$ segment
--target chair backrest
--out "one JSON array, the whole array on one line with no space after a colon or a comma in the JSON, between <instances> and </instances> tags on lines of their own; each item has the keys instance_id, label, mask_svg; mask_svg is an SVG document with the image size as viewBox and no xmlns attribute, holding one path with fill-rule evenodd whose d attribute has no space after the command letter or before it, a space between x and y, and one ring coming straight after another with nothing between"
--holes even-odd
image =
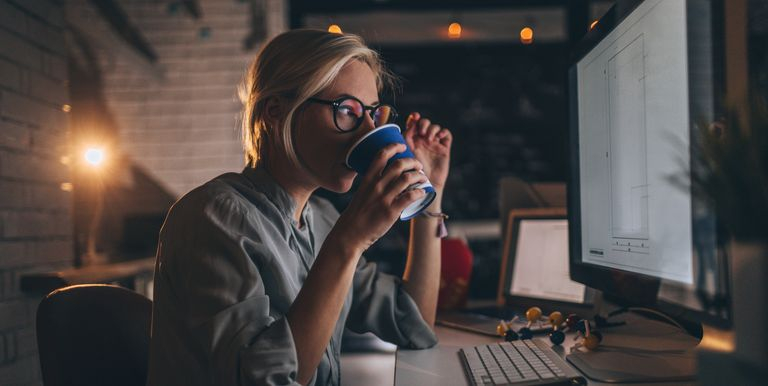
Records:
<instances>
[{"instance_id":1,"label":"chair backrest","mask_svg":"<svg viewBox=\"0 0 768 386\"><path fill-rule=\"evenodd\" d=\"M152 301L135 292L117 286L93 284L70 286L51 292L39 305L37 315L37 338L43 379L45 386L72 385L91 385L142 386L146 383L149 349Z\"/></svg>"}]
</instances>

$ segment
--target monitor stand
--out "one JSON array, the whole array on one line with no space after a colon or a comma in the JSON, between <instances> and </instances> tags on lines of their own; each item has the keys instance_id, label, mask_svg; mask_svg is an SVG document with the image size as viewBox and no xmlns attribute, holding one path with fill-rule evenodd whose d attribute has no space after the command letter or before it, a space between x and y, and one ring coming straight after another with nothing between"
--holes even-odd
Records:
<instances>
[{"instance_id":1,"label":"monitor stand","mask_svg":"<svg viewBox=\"0 0 768 386\"><path fill-rule=\"evenodd\" d=\"M587 377L596 381L611 383L692 381L696 378L696 350L699 340L672 325L648 319L635 314L628 313L615 320L626 320L626 325L602 329L603 339L596 351L576 351L566 356L567 360Z\"/></svg>"}]
</instances>

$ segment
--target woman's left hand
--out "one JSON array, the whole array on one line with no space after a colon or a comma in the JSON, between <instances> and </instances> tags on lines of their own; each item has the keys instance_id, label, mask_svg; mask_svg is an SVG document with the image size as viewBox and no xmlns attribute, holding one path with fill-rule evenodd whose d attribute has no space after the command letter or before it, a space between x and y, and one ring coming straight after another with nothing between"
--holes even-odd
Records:
<instances>
[{"instance_id":1,"label":"woman's left hand","mask_svg":"<svg viewBox=\"0 0 768 386\"><path fill-rule=\"evenodd\" d=\"M427 176L434 188L439 191L443 189L449 172L450 154L452 139L452 135L449 130L431 122L429 119L424 118L417 112L413 112L408 117L406 123L406 129L404 135L407 144L413 152L418 160L422 163L424 172Z\"/></svg>"}]
</instances>

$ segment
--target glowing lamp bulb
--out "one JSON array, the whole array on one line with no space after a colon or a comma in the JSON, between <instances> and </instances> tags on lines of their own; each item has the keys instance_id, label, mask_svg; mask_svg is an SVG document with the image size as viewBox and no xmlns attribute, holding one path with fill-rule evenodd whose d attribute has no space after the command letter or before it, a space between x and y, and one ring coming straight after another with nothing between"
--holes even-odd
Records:
<instances>
[{"instance_id":1,"label":"glowing lamp bulb","mask_svg":"<svg viewBox=\"0 0 768 386\"><path fill-rule=\"evenodd\" d=\"M337 24L333 24L328 27L328 32L338 34L342 34L342 30L341 30L340 26L336 25Z\"/></svg>"},{"instance_id":2,"label":"glowing lamp bulb","mask_svg":"<svg viewBox=\"0 0 768 386\"><path fill-rule=\"evenodd\" d=\"M103 149L99 148L90 148L85 151L84 155L85 161L89 164L93 166L100 166L104 161L105 157L105 153Z\"/></svg>"},{"instance_id":3,"label":"glowing lamp bulb","mask_svg":"<svg viewBox=\"0 0 768 386\"><path fill-rule=\"evenodd\" d=\"M590 25L589 29L591 30L598 24L598 20L594 20Z\"/></svg>"},{"instance_id":4,"label":"glowing lamp bulb","mask_svg":"<svg viewBox=\"0 0 768 386\"><path fill-rule=\"evenodd\" d=\"M462 30L462 28L460 24L456 22L449 24L448 30L449 36L452 39L456 39L460 38Z\"/></svg>"},{"instance_id":5,"label":"glowing lamp bulb","mask_svg":"<svg viewBox=\"0 0 768 386\"><path fill-rule=\"evenodd\" d=\"M525 27L521 29L520 34L520 39L523 44L531 44L533 41L534 32L532 28L530 27Z\"/></svg>"}]
</instances>

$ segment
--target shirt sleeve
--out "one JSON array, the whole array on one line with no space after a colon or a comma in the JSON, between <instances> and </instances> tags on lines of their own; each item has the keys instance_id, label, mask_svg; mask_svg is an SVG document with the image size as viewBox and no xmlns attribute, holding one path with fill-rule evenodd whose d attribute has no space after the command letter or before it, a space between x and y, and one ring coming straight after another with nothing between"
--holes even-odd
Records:
<instances>
[{"instance_id":1,"label":"shirt sleeve","mask_svg":"<svg viewBox=\"0 0 768 386\"><path fill-rule=\"evenodd\" d=\"M273 317L270 313L270 300L266 293L263 277L254 261L273 258L267 246L268 242L245 236L242 231L245 222L254 221L242 204L231 198L224 197L212 200L194 210L182 210L169 216L158 253L167 300L177 303L170 307L177 314L172 319L176 325L166 327L177 329L175 333L182 337L179 349L191 351L212 378L209 384L234 385L292 385L296 383L298 361L291 330L285 317Z\"/></svg>"},{"instance_id":2,"label":"shirt sleeve","mask_svg":"<svg viewBox=\"0 0 768 386\"><path fill-rule=\"evenodd\" d=\"M417 305L403 287L400 278L378 271L375 263L366 261L362 256L357 267L353 281L353 297L347 322L347 327L357 333L372 332L382 339L402 347L416 349L428 348L437 344L437 339L433 331L423 319Z\"/></svg>"}]
</instances>

